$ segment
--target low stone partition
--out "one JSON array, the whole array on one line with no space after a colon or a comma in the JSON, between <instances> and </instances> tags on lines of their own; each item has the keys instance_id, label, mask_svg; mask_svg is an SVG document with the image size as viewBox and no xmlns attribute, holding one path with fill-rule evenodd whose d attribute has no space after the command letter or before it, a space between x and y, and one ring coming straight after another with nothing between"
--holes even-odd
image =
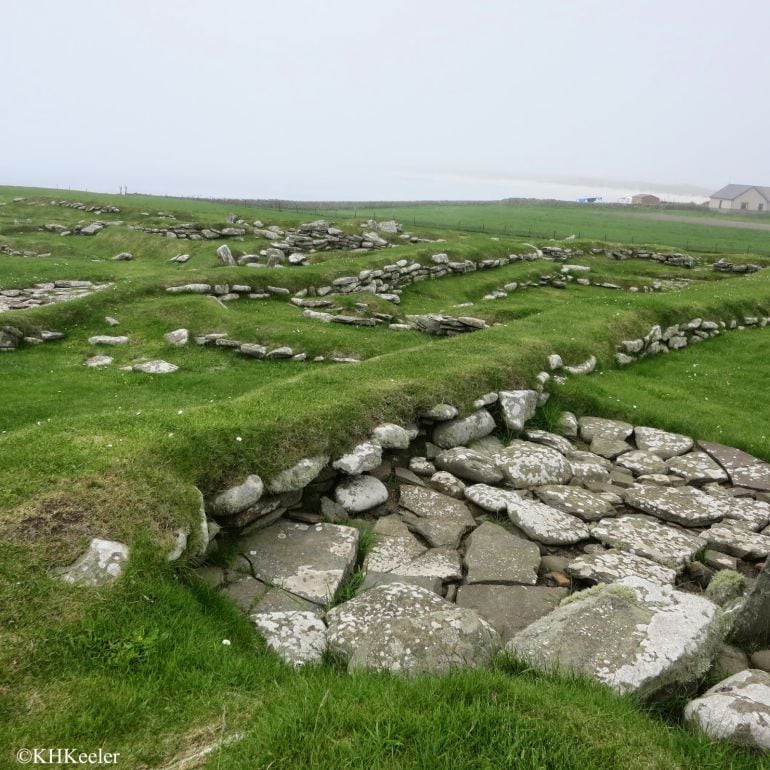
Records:
<instances>
[{"instance_id":1,"label":"low stone partition","mask_svg":"<svg viewBox=\"0 0 770 770\"><path fill-rule=\"evenodd\" d=\"M84 212L96 214L109 213L120 213L120 209L115 206L100 204L86 204L81 202L68 200L52 200L49 205L64 207L79 210Z\"/></svg>"},{"instance_id":2,"label":"low stone partition","mask_svg":"<svg viewBox=\"0 0 770 770\"><path fill-rule=\"evenodd\" d=\"M28 309L45 305L63 302L84 297L109 287L112 284L95 284L90 281L78 280L59 280L51 282L39 283L30 288L12 289L0 289L0 314L7 311Z\"/></svg>"},{"instance_id":3,"label":"low stone partition","mask_svg":"<svg viewBox=\"0 0 770 770\"><path fill-rule=\"evenodd\" d=\"M29 250L18 250L13 248L7 244L0 244L0 253L11 256L34 257L47 257L51 256L51 252L40 253Z\"/></svg>"},{"instance_id":4,"label":"low stone partition","mask_svg":"<svg viewBox=\"0 0 770 770\"><path fill-rule=\"evenodd\" d=\"M723 258L722 258L713 263L712 267L713 271L717 272L739 274L749 274L757 272L762 268L759 265L747 263L740 264L731 262Z\"/></svg>"}]
</instances>

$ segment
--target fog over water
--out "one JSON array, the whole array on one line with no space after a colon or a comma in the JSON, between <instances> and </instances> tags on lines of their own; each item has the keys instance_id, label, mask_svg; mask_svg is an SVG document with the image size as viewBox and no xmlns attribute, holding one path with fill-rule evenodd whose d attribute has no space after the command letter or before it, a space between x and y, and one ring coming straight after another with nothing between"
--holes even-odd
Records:
<instances>
[{"instance_id":1,"label":"fog over water","mask_svg":"<svg viewBox=\"0 0 770 770\"><path fill-rule=\"evenodd\" d=\"M651 192L669 200L700 200L728 182L770 185L769 106L764 85L770 62L766 39L770 24L770 3L757 0L649 0L639 3L604 0L421 0L363 3L350 0L184 0L29 0L4 4L0 34L5 66L0 69L0 184L25 184L116 191L124 184L132 191L189 195L327 200L557 198L596 196L613 201L635 192Z\"/></svg>"}]
</instances>

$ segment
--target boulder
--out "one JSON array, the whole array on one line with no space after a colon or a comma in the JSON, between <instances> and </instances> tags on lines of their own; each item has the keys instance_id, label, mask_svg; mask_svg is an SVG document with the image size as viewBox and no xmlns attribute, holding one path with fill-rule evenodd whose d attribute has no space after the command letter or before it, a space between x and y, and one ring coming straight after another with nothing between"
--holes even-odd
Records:
<instances>
[{"instance_id":1,"label":"boulder","mask_svg":"<svg viewBox=\"0 0 770 770\"><path fill-rule=\"evenodd\" d=\"M334 493L335 499L348 513L360 513L371 509L386 502L388 498L388 490L380 480L373 476L367 475L358 475L343 479L337 486Z\"/></svg>"},{"instance_id":2,"label":"boulder","mask_svg":"<svg viewBox=\"0 0 770 770\"><path fill-rule=\"evenodd\" d=\"M220 263L226 266L236 266L236 262L229 247L224 243L217 248L216 253Z\"/></svg>"},{"instance_id":3,"label":"boulder","mask_svg":"<svg viewBox=\"0 0 770 770\"><path fill-rule=\"evenodd\" d=\"M488 435L496 428L495 423L490 413L486 409L481 409L464 418L447 420L437 425L433 430L432 441L441 448L446 449L465 445L472 441Z\"/></svg>"},{"instance_id":4,"label":"boulder","mask_svg":"<svg viewBox=\"0 0 770 770\"><path fill-rule=\"evenodd\" d=\"M730 636L737 643L763 647L770 645L770 572L769 561L766 561L756 580L733 617L733 624Z\"/></svg>"},{"instance_id":5,"label":"boulder","mask_svg":"<svg viewBox=\"0 0 770 770\"><path fill-rule=\"evenodd\" d=\"M375 428L372 435L374 441L380 445L382 449L386 450L401 449L408 449L411 439L410 432L404 428L398 425L390 423L386 423L380 425Z\"/></svg>"},{"instance_id":6,"label":"boulder","mask_svg":"<svg viewBox=\"0 0 770 770\"><path fill-rule=\"evenodd\" d=\"M509 651L540 668L575 672L603 682L619 692L648 696L671 685L691 683L708 670L721 642L722 612L708 599L635 577L629 577L612 584L601 585L574 595L553 612L537 621L515 636L506 646Z\"/></svg>"},{"instance_id":7,"label":"boulder","mask_svg":"<svg viewBox=\"0 0 770 770\"><path fill-rule=\"evenodd\" d=\"M267 486L269 491L274 494L278 494L302 489L316 478L329 461L329 456L317 456L301 460L293 466L279 473L271 479Z\"/></svg>"},{"instance_id":8,"label":"boulder","mask_svg":"<svg viewBox=\"0 0 770 770\"><path fill-rule=\"evenodd\" d=\"M511 498L507 506L507 513L513 524L526 534L531 539L546 545L570 545L588 539L591 533L586 524L576 517L535 501Z\"/></svg>"},{"instance_id":9,"label":"boulder","mask_svg":"<svg viewBox=\"0 0 770 770\"><path fill-rule=\"evenodd\" d=\"M499 391L499 401L506 426L513 431L519 432L523 430L526 422L534 416L538 405L539 394L533 390L518 390L514 391Z\"/></svg>"},{"instance_id":10,"label":"boulder","mask_svg":"<svg viewBox=\"0 0 770 770\"><path fill-rule=\"evenodd\" d=\"M506 482L516 488L524 488L555 484L566 484L571 479L572 474L569 462L560 452L540 444L515 439L510 445L496 455L497 466L502 472Z\"/></svg>"},{"instance_id":11,"label":"boulder","mask_svg":"<svg viewBox=\"0 0 770 770\"><path fill-rule=\"evenodd\" d=\"M487 455L465 447L455 447L438 453L434 461L436 467L460 477L469 481L493 484L502 480L503 474L496 466L494 460Z\"/></svg>"},{"instance_id":12,"label":"boulder","mask_svg":"<svg viewBox=\"0 0 770 770\"><path fill-rule=\"evenodd\" d=\"M212 502L212 511L215 515L230 516L237 514L256 504L260 499L264 491L264 485L261 478L257 475L249 475L241 484L231 487L217 495Z\"/></svg>"},{"instance_id":13,"label":"boulder","mask_svg":"<svg viewBox=\"0 0 770 770\"><path fill-rule=\"evenodd\" d=\"M459 499L463 499L466 487L465 483L452 474L446 471L439 471L430 476L430 485L439 492L453 498Z\"/></svg>"},{"instance_id":14,"label":"boulder","mask_svg":"<svg viewBox=\"0 0 770 770\"><path fill-rule=\"evenodd\" d=\"M358 445L350 452L344 455L333 463L333 468L349 475L358 475L367 471L373 470L381 464L382 460L382 447L378 442L372 441L367 441Z\"/></svg>"},{"instance_id":15,"label":"boulder","mask_svg":"<svg viewBox=\"0 0 770 770\"><path fill-rule=\"evenodd\" d=\"M689 702L685 708L684 715L686 721L698 727L713 738L726 740L747 748L765 751L770 750L770 673L755 669L748 669L737 673L715 685L698 698Z\"/></svg>"},{"instance_id":16,"label":"boulder","mask_svg":"<svg viewBox=\"0 0 770 770\"><path fill-rule=\"evenodd\" d=\"M182 328L166 333L164 336L165 341L169 344L175 347L181 347L187 345L189 338L189 332L186 328Z\"/></svg>"}]
</instances>

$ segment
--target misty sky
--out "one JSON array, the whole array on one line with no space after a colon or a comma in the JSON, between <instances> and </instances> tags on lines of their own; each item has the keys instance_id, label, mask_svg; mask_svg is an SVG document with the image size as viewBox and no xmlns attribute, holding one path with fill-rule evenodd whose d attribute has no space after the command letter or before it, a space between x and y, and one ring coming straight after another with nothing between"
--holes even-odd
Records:
<instances>
[{"instance_id":1,"label":"misty sky","mask_svg":"<svg viewBox=\"0 0 770 770\"><path fill-rule=\"evenodd\" d=\"M542 195L575 181L587 193L607 188L708 193L729 182L770 185L770 45L770 2L763 0L390 0L376 3L359 0L2 0L0 19L0 184L55 186L115 192L121 184L140 192L263 198L342 199L498 198L513 195Z\"/></svg>"}]
</instances>

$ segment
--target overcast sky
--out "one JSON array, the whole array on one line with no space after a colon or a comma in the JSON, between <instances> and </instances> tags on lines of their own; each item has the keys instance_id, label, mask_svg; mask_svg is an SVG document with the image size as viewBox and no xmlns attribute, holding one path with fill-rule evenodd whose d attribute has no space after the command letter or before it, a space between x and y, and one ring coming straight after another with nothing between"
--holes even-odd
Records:
<instances>
[{"instance_id":1,"label":"overcast sky","mask_svg":"<svg viewBox=\"0 0 770 770\"><path fill-rule=\"evenodd\" d=\"M770 103L768 99L770 11L769 0L441 0L98 0L2 0L0 19L0 184L44 185L117 192L120 185L142 192L263 198L344 199L496 198L557 190L573 182L587 194L606 188L689 192L682 185L707 193L729 182L770 185Z\"/></svg>"}]
</instances>

